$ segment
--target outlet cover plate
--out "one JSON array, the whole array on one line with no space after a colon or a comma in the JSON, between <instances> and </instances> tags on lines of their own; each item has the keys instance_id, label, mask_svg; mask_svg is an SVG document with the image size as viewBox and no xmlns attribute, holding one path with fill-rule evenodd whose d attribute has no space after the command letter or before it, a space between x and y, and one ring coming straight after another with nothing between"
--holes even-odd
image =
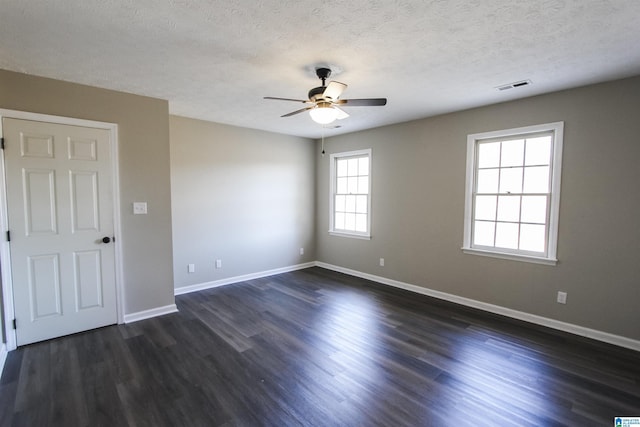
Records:
<instances>
[{"instance_id":1,"label":"outlet cover plate","mask_svg":"<svg viewBox=\"0 0 640 427\"><path fill-rule=\"evenodd\" d=\"M558 291L557 298L557 302L561 304L566 304L567 297L567 293L566 292Z\"/></svg>"}]
</instances>

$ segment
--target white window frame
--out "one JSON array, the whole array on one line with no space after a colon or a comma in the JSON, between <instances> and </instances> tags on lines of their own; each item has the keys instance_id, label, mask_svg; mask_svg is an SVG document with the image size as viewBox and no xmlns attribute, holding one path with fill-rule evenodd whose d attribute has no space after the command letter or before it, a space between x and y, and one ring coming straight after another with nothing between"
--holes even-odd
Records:
<instances>
[{"instance_id":1,"label":"white window frame","mask_svg":"<svg viewBox=\"0 0 640 427\"><path fill-rule=\"evenodd\" d=\"M557 265L557 249L562 157L564 121L544 124L468 135L467 140L467 155L465 201L464 224L464 235L462 251L465 253L521 261L551 265ZM539 256L525 251L488 247L474 247L472 243L474 200L474 193L477 170L477 147L479 142L492 139L510 138L520 136L526 137L530 135L543 132L553 132L551 168L549 205L545 255Z\"/></svg>"},{"instance_id":2,"label":"white window frame","mask_svg":"<svg viewBox=\"0 0 640 427\"><path fill-rule=\"evenodd\" d=\"M330 193L329 197L330 223L329 234L339 236L363 239L367 240L371 239L371 209L372 167L372 149L365 149L353 151L330 154ZM369 162L367 210L367 231L363 232L336 230L334 223L335 215L334 204L337 184L336 169L337 160L350 157L362 157L367 155Z\"/></svg>"}]
</instances>

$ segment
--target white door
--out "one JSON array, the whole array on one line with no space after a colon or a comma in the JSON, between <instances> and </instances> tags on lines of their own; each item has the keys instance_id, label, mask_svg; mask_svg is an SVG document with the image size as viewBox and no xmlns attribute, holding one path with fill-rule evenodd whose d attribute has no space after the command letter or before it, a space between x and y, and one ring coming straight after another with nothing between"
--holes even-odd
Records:
<instances>
[{"instance_id":1,"label":"white door","mask_svg":"<svg viewBox=\"0 0 640 427\"><path fill-rule=\"evenodd\" d=\"M112 163L109 130L17 119L3 118L2 124L5 143L5 161L11 265L16 325L17 346L117 323L113 234L114 230L113 212Z\"/></svg>"}]
</instances>

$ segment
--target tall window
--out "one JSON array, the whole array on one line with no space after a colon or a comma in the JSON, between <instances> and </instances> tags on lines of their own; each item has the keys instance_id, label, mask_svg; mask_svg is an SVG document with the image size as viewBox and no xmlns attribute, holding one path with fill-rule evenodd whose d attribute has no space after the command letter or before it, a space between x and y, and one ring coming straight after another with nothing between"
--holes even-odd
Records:
<instances>
[{"instance_id":1,"label":"tall window","mask_svg":"<svg viewBox=\"0 0 640 427\"><path fill-rule=\"evenodd\" d=\"M561 157L562 153L563 121L549 124L485 133L469 135L467 149L467 180L465 210L465 232L463 250L470 253L551 264L557 263L556 254L559 206Z\"/></svg>"},{"instance_id":2,"label":"tall window","mask_svg":"<svg viewBox=\"0 0 640 427\"><path fill-rule=\"evenodd\" d=\"M340 235L370 239L370 222L371 157L371 149L355 151L331 154L330 159L330 192L330 233Z\"/></svg>"}]
</instances>

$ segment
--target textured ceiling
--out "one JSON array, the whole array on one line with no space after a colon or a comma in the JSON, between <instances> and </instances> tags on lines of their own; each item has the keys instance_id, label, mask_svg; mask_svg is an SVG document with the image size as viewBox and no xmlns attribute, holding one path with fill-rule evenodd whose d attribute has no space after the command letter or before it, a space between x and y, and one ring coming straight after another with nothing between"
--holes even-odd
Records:
<instances>
[{"instance_id":1,"label":"textured ceiling","mask_svg":"<svg viewBox=\"0 0 640 427\"><path fill-rule=\"evenodd\" d=\"M324 131L329 136L537 94L640 74L640 0L526 0L448 0L444 1L362 0L343 1L327 0L0 0L0 68L169 100L171 114L295 135L318 138L322 130L306 113L284 119L278 116L300 108L300 104L262 99L264 95L304 99L308 90L320 84L313 72L317 65L328 65L337 71L333 78L349 85L342 98L388 97L386 107L353 107L344 109L352 116L337 123L342 127ZM498 92L496 86L528 79L533 85Z\"/></svg>"}]
</instances>

